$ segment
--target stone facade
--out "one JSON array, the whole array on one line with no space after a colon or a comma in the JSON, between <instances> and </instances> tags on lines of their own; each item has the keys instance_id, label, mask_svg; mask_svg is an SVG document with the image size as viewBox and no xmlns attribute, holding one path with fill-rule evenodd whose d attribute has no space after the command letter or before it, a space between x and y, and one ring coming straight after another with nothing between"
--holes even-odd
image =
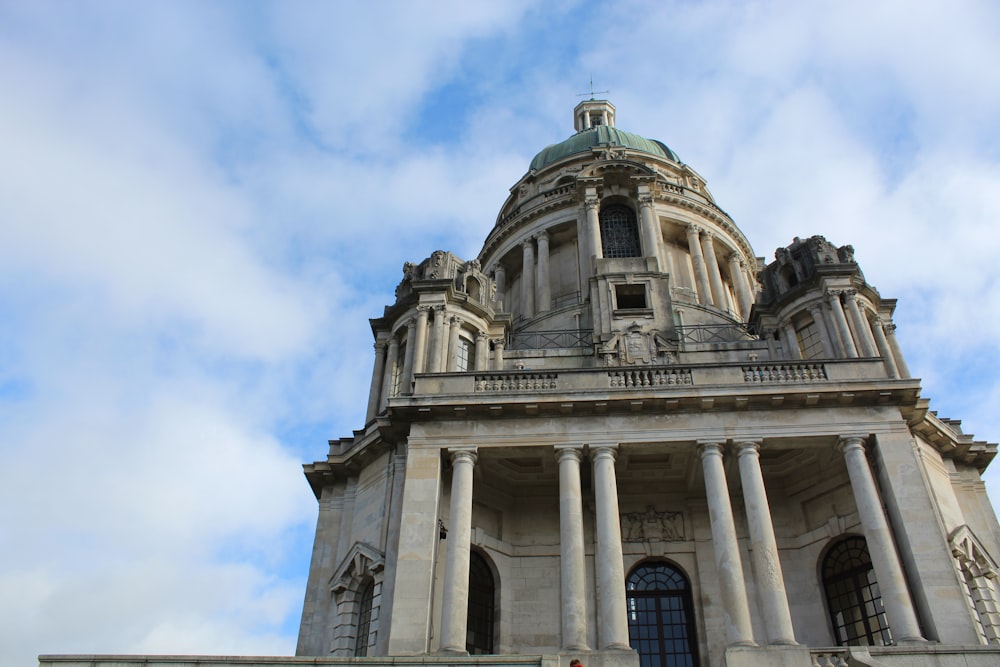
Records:
<instances>
[{"instance_id":1,"label":"stone facade","mask_svg":"<svg viewBox=\"0 0 1000 667\"><path fill-rule=\"evenodd\" d=\"M615 664L687 664L836 664L838 644L923 647L996 645L1000 639L996 560L1000 553L1000 531L979 476L997 452L929 410L894 338L894 303L867 283L850 246L835 246L819 235L794 241L766 264L704 186L706 182L664 145L613 129L615 113L610 103L591 99L575 109L576 136L543 150L513 189L478 257L467 262L441 250L419 263L406 263L394 302L372 323L376 353L366 425L352 437L332 442L328 458L305 467L321 509L297 654L320 656L426 656L474 653L582 655ZM673 626L656 616L656 605L676 605ZM371 611L357 601L366 588Z\"/></svg>"},{"instance_id":2,"label":"stone facade","mask_svg":"<svg viewBox=\"0 0 1000 667\"><path fill-rule=\"evenodd\" d=\"M615 108L593 99L574 109L575 136L542 150L512 190L477 258L465 261L444 250L404 267L395 300L372 324L376 351L365 425L351 437L332 441L326 457L304 468L320 505L296 659L334 665L363 655L370 664L515 664L565 665L574 656L595 667L680 665L989 665L1000 663L1000 530L980 476L997 451L930 411L894 337L894 303L866 282L850 246L836 247L821 236L797 239L766 264L706 188L705 181L663 144L615 129Z\"/></svg>"}]
</instances>

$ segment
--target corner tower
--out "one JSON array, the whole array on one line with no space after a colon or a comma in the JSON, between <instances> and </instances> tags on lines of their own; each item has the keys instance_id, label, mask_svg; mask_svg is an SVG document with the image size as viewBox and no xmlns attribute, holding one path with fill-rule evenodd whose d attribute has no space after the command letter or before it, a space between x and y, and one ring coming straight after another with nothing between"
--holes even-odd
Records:
<instances>
[{"instance_id":1,"label":"corner tower","mask_svg":"<svg viewBox=\"0 0 1000 667\"><path fill-rule=\"evenodd\" d=\"M893 301L867 283L850 246L835 246L819 235L796 240L766 264L706 188L705 181L664 143L618 129L613 104L590 99L574 109L574 135L539 152L513 187L477 257L464 259L442 250L406 265L393 302L371 323L376 349L365 425L351 436L331 441L325 458L304 467L320 506L297 653L306 656L420 656L421 664L451 664L455 655L494 654L489 664L548 667L580 655L593 666L846 664L852 658L906 666L933 642L951 646L936 658L1000 655L1000 594L995 583L1000 531L980 478L997 451L929 410L893 336Z\"/></svg>"}]
</instances>

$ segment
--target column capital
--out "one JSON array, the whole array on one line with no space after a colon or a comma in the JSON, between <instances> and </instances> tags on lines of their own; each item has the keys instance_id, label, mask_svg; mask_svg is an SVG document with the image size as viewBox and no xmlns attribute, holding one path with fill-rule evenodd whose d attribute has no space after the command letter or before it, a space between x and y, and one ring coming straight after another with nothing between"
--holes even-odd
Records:
<instances>
[{"instance_id":1,"label":"column capital","mask_svg":"<svg viewBox=\"0 0 1000 667\"><path fill-rule=\"evenodd\" d=\"M739 252L735 251L727 252L726 259L729 262L735 262L739 266L743 267L743 261L741 256Z\"/></svg>"},{"instance_id":2,"label":"column capital","mask_svg":"<svg viewBox=\"0 0 1000 667\"><path fill-rule=\"evenodd\" d=\"M432 307L434 311L441 312L445 311L446 309L447 308L445 304L436 304L432 306L430 307Z\"/></svg>"},{"instance_id":3,"label":"column capital","mask_svg":"<svg viewBox=\"0 0 1000 667\"><path fill-rule=\"evenodd\" d=\"M521 242L521 247L526 250L532 248L534 241L534 237L528 237Z\"/></svg>"},{"instance_id":4,"label":"column capital","mask_svg":"<svg viewBox=\"0 0 1000 667\"><path fill-rule=\"evenodd\" d=\"M725 444L724 440L716 440L697 440L697 446L698 452L702 460L703 460L709 456L723 456Z\"/></svg>"},{"instance_id":5,"label":"column capital","mask_svg":"<svg viewBox=\"0 0 1000 667\"><path fill-rule=\"evenodd\" d=\"M849 434L847 435L842 435L839 437L837 445L841 452L846 453L853 450L860 450L864 452L866 448L867 435Z\"/></svg>"},{"instance_id":6,"label":"column capital","mask_svg":"<svg viewBox=\"0 0 1000 667\"><path fill-rule=\"evenodd\" d=\"M688 223L686 226L686 232L689 234L699 235L703 230L701 227L694 223Z\"/></svg>"},{"instance_id":7,"label":"column capital","mask_svg":"<svg viewBox=\"0 0 1000 667\"><path fill-rule=\"evenodd\" d=\"M479 330L481 331L477 331L476 336L477 341L483 341L485 342L489 340L489 334L484 331Z\"/></svg>"},{"instance_id":8,"label":"column capital","mask_svg":"<svg viewBox=\"0 0 1000 667\"><path fill-rule=\"evenodd\" d=\"M533 235L533 238L538 241L543 241L548 242L549 238L549 234L546 230L542 230Z\"/></svg>"},{"instance_id":9,"label":"column capital","mask_svg":"<svg viewBox=\"0 0 1000 667\"><path fill-rule=\"evenodd\" d=\"M584 205L586 209L594 209L598 208L599 204L599 199L595 196L587 196L584 200Z\"/></svg>"},{"instance_id":10,"label":"column capital","mask_svg":"<svg viewBox=\"0 0 1000 667\"><path fill-rule=\"evenodd\" d=\"M467 462L473 465L478 461L477 447L471 447L469 448L463 448L449 449L450 459L453 466L457 463L462 462Z\"/></svg>"},{"instance_id":11,"label":"column capital","mask_svg":"<svg viewBox=\"0 0 1000 667\"><path fill-rule=\"evenodd\" d=\"M557 462L561 462L565 460L574 460L578 462L582 461L583 457L583 445L556 445L554 448Z\"/></svg>"},{"instance_id":12,"label":"column capital","mask_svg":"<svg viewBox=\"0 0 1000 667\"><path fill-rule=\"evenodd\" d=\"M743 457L745 455L759 456L759 451L762 445L761 441L757 440L736 440L735 445L739 457Z\"/></svg>"},{"instance_id":13,"label":"column capital","mask_svg":"<svg viewBox=\"0 0 1000 667\"><path fill-rule=\"evenodd\" d=\"M505 338L503 337L496 337L498 338L494 338L490 339L493 344L496 345L504 346L505 342Z\"/></svg>"},{"instance_id":14,"label":"column capital","mask_svg":"<svg viewBox=\"0 0 1000 667\"><path fill-rule=\"evenodd\" d=\"M850 301L855 301L857 297L857 289L844 289L839 292L844 296L845 300Z\"/></svg>"},{"instance_id":15,"label":"column capital","mask_svg":"<svg viewBox=\"0 0 1000 667\"><path fill-rule=\"evenodd\" d=\"M654 203L654 197L650 194L639 195L638 200L641 208L645 208L652 207Z\"/></svg>"},{"instance_id":16,"label":"column capital","mask_svg":"<svg viewBox=\"0 0 1000 667\"><path fill-rule=\"evenodd\" d=\"M454 315L449 318L449 323L452 328L456 327L462 323L462 319L456 315Z\"/></svg>"},{"instance_id":17,"label":"column capital","mask_svg":"<svg viewBox=\"0 0 1000 667\"><path fill-rule=\"evenodd\" d=\"M835 299L839 301L840 300L840 296L843 292L843 290L826 289L824 294L828 300Z\"/></svg>"},{"instance_id":18,"label":"column capital","mask_svg":"<svg viewBox=\"0 0 1000 667\"><path fill-rule=\"evenodd\" d=\"M890 321L891 322L883 322L883 328L887 334L894 335L898 326L896 324Z\"/></svg>"},{"instance_id":19,"label":"column capital","mask_svg":"<svg viewBox=\"0 0 1000 667\"><path fill-rule=\"evenodd\" d=\"M618 446L618 443L600 443L598 444L590 444L589 448L592 457L595 461L599 459L609 458L613 461L616 459Z\"/></svg>"},{"instance_id":20,"label":"column capital","mask_svg":"<svg viewBox=\"0 0 1000 667\"><path fill-rule=\"evenodd\" d=\"M415 306L415 310L418 312L418 316L423 315L427 315L433 306L423 304Z\"/></svg>"}]
</instances>

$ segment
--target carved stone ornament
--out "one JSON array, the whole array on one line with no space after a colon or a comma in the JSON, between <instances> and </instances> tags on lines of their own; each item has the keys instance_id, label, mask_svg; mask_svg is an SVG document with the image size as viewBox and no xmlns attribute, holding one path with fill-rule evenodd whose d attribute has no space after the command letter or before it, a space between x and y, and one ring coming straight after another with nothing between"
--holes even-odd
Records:
<instances>
[{"instance_id":1,"label":"carved stone ornament","mask_svg":"<svg viewBox=\"0 0 1000 667\"><path fill-rule=\"evenodd\" d=\"M605 366L653 365L672 363L675 359L671 344L656 332L651 330L644 331L638 323L633 322L626 331L616 333L600 347L599 352L603 359Z\"/></svg>"},{"instance_id":2,"label":"carved stone ornament","mask_svg":"<svg viewBox=\"0 0 1000 667\"><path fill-rule=\"evenodd\" d=\"M624 531L624 541L681 541L685 540L683 513L678 511L658 511L650 504L644 512L622 513L622 520Z\"/></svg>"}]
</instances>

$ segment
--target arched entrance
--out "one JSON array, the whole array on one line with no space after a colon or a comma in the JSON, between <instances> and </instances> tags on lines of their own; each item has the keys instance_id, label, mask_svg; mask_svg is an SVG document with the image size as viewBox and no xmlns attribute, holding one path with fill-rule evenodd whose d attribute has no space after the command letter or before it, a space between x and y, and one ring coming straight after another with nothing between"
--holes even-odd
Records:
<instances>
[{"instance_id":1,"label":"arched entrance","mask_svg":"<svg viewBox=\"0 0 1000 667\"><path fill-rule=\"evenodd\" d=\"M626 580L626 588L630 644L639 654L641 667L694 667L698 664L697 643L691 591L688 579L680 569L666 562L643 563L631 571Z\"/></svg>"}]
</instances>

